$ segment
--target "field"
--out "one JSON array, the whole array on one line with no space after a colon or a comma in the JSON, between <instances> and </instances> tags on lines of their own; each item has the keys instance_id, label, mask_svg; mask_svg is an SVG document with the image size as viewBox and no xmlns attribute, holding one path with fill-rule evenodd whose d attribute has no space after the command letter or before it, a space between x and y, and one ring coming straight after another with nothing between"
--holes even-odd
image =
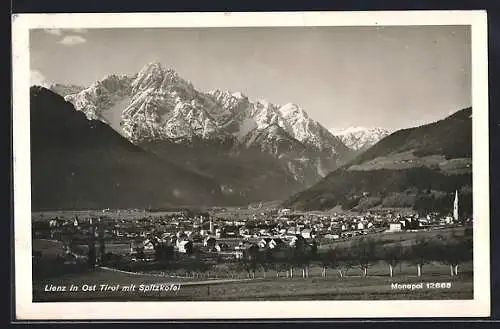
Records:
<instances>
[{"instance_id":1,"label":"field","mask_svg":"<svg viewBox=\"0 0 500 329\"><path fill-rule=\"evenodd\" d=\"M366 170L364 171L383 169L406 169L416 167L424 166L432 168L435 167L449 174L458 174L467 173L471 171L472 162L471 158L456 158L448 160L444 155L438 155L416 156L413 149L399 153L391 154L387 156L381 156L365 162L359 165L351 165L348 170Z\"/></svg>"},{"instance_id":2,"label":"field","mask_svg":"<svg viewBox=\"0 0 500 329\"><path fill-rule=\"evenodd\" d=\"M423 266L423 276L417 277L415 266L404 263L394 269L394 278L389 278L387 266L379 261L370 267L367 278L361 278L359 268L352 267L341 280L333 269L328 269L326 278L321 276L321 267L312 265L307 279L302 278L300 269L295 269L294 278L287 277L284 272L278 274L273 270L257 272L255 279L248 279L245 272L228 272L226 265L220 265L207 274L195 277L185 274L164 272L132 273L105 268L98 268L85 273L67 274L61 277L40 279L33 282L33 301L55 301L168 300L343 300L410 299L473 299L473 288L472 261L460 265L460 274L452 279L449 275L449 268L443 264L431 263ZM148 284L156 284L179 285L179 289L175 291L152 292L139 291L139 286ZM392 289L391 283L423 283L424 287L412 291ZM427 288L426 283L450 282L450 288ZM44 291L47 285L68 287L65 292L52 292ZM100 284L120 287L118 291L99 291ZM81 291L82 285L97 286L97 291ZM120 291L122 287L136 284L136 291ZM78 286L81 290L68 292L70 285Z\"/></svg>"},{"instance_id":3,"label":"field","mask_svg":"<svg viewBox=\"0 0 500 329\"><path fill-rule=\"evenodd\" d=\"M416 232L409 231L393 232L383 232L370 234L369 236L379 241L385 245L388 245L399 242L403 245L409 245L418 238L432 238L438 236L448 237L454 234L458 236L464 236L465 227L450 227L446 228L429 230L420 230ZM362 236L352 237L352 238L334 241L323 241L318 248L325 250L331 247L348 245L357 239L364 237Z\"/></svg>"},{"instance_id":4,"label":"field","mask_svg":"<svg viewBox=\"0 0 500 329\"><path fill-rule=\"evenodd\" d=\"M406 267L402 274L397 272L393 278L380 274L382 268L374 269L372 274L366 278L359 277L353 268L350 275L340 279L332 272L325 278L316 276L305 279L300 277L288 278L283 277L277 278L269 273L266 279L261 276L254 279L226 279L196 280L188 278L173 278L148 275L135 275L102 269L98 269L87 274L70 275L60 278L47 280L34 283L33 301L69 301L156 300L359 300L398 299L473 299L473 286L471 269L471 263L464 267L462 274L452 279L444 274L444 269L430 265L426 273L420 277L410 274L410 269ZM179 285L177 291L140 291L140 286L150 284ZM115 292L107 291L82 291L83 284L90 286L96 285L99 290L101 284L107 284L113 286L119 285L119 290ZM70 285L79 286L80 291L48 292L44 291L46 285L61 286L66 286L68 291ZM413 290L395 289L391 287L391 283L423 283L422 288ZM443 283L449 282L450 286L446 288L435 288L427 287L427 283L431 284L436 282ZM136 284L136 291L121 291L122 287L131 285Z\"/></svg>"}]
</instances>

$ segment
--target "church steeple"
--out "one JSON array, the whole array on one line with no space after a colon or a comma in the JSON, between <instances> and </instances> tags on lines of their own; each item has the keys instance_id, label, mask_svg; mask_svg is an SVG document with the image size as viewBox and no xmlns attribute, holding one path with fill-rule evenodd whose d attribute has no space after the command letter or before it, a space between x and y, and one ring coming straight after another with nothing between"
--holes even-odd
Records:
<instances>
[{"instance_id":1,"label":"church steeple","mask_svg":"<svg viewBox=\"0 0 500 329\"><path fill-rule=\"evenodd\" d=\"M459 208L458 194L458 190L456 190L454 202L453 207L453 217L455 222L458 221L459 213Z\"/></svg>"}]
</instances>

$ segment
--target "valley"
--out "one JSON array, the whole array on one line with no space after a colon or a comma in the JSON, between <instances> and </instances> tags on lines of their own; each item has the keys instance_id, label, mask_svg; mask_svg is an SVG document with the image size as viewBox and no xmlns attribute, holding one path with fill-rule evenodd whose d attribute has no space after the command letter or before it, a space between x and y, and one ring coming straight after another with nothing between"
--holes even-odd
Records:
<instances>
[{"instance_id":1,"label":"valley","mask_svg":"<svg viewBox=\"0 0 500 329\"><path fill-rule=\"evenodd\" d=\"M86 88L58 85L51 90L36 86L31 88L33 269L34 287L33 296L36 301L186 300L425 299L472 299L472 193L471 108L464 109L433 123L392 132L383 129L358 127L340 132L327 129L294 103L280 105L261 100L252 101L243 93L218 90L201 92L171 69L165 69L158 63L149 63L135 75L110 75ZM428 284L435 281L449 284L449 289L439 291L423 289L413 293L392 288L393 283ZM131 288L164 284L178 286L176 293L157 291L129 293ZM85 289L67 293L58 287L70 287L69 281ZM101 285L108 287L99 293L88 290Z\"/></svg>"}]
</instances>

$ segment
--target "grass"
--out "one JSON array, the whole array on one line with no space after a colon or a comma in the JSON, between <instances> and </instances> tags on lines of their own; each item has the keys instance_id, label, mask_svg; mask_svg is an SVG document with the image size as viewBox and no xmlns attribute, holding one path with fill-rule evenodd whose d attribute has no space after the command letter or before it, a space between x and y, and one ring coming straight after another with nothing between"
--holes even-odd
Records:
<instances>
[{"instance_id":1,"label":"grass","mask_svg":"<svg viewBox=\"0 0 500 329\"><path fill-rule=\"evenodd\" d=\"M38 239L33 239L32 242L32 248L34 251L38 251L42 252L43 256L55 257L63 253L63 243L59 241L54 240Z\"/></svg>"},{"instance_id":2,"label":"grass","mask_svg":"<svg viewBox=\"0 0 500 329\"><path fill-rule=\"evenodd\" d=\"M423 267L423 277L417 277L415 268L406 264L395 269L395 276L391 279L387 274L387 268L381 263L376 264L369 270L367 279L359 276L360 271L354 268L348 271L346 277L339 279L334 270L329 269L327 278L320 277L320 267L311 267L310 278L304 279L299 276L301 272L297 269L294 278L284 278L284 272L280 278L275 278L275 272L269 271L265 279L260 271L255 279L237 282L225 282L225 280L218 280L197 282L191 278L173 278L145 275L136 275L99 269L86 273L67 275L58 278L34 281L33 286L34 301L71 301L154 300L317 300L366 300L391 299L473 299L472 262L461 265L461 274L453 279L447 274L448 268L443 265L433 263ZM135 284L139 290L139 285L152 283L180 284L180 290L175 292L142 292L138 291L96 292L83 291L71 292L44 292L44 286L49 284L68 287L72 284L78 286L107 284L124 286ZM422 289L411 291L397 290L391 289L391 283L409 283L429 282L452 282L451 289Z\"/></svg>"},{"instance_id":3,"label":"grass","mask_svg":"<svg viewBox=\"0 0 500 329\"><path fill-rule=\"evenodd\" d=\"M400 241L404 244L409 244L414 241L419 237L426 238L432 238L438 235L442 235L444 237L448 237L455 233L458 237L464 234L465 227L455 227L453 228L433 229L433 230L413 232L409 231L395 232L391 232L371 233L369 237L373 238L385 244L395 243ZM320 244L319 249L325 250L331 247L339 247L348 246L357 239L362 238L367 236L356 236L345 240L341 240L329 242L325 241L326 242Z\"/></svg>"}]
</instances>

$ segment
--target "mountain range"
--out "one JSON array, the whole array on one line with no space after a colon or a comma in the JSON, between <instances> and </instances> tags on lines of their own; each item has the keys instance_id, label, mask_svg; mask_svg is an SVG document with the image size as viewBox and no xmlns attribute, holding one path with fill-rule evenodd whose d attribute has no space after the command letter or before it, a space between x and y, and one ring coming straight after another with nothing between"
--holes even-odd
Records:
<instances>
[{"instance_id":1,"label":"mountain range","mask_svg":"<svg viewBox=\"0 0 500 329\"><path fill-rule=\"evenodd\" d=\"M306 111L296 104L274 104L264 100L251 100L242 93L217 89L206 92L197 89L173 70L164 68L158 63L149 63L134 75L109 75L87 87L58 84L52 85L49 90L39 87L31 88L33 205L39 208L62 207L158 207L183 204L247 205L259 201L285 200L281 206L307 210L340 208L351 210L394 207L412 207L417 210L446 209L454 191L459 189L463 204L472 206L472 145L471 108L464 109L440 121L423 126L390 132L384 129L356 127L340 130L326 128L311 118Z\"/></svg>"},{"instance_id":2,"label":"mountain range","mask_svg":"<svg viewBox=\"0 0 500 329\"><path fill-rule=\"evenodd\" d=\"M253 201L281 199L312 185L341 164L353 152L342 141L313 119L299 106L291 103L280 105L261 100L252 101L242 93L216 89L208 92L199 91L188 81L179 76L174 70L164 68L158 63L149 63L134 75L110 75L75 93L66 95L65 100L71 103L89 119L99 120L107 124L134 144L160 157L220 182L223 192L234 197L234 202L248 203Z\"/></svg>"},{"instance_id":3,"label":"mountain range","mask_svg":"<svg viewBox=\"0 0 500 329\"><path fill-rule=\"evenodd\" d=\"M298 193L284 202L284 206L300 209L331 209L337 207L352 210L364 210L373 208L408 207L424 212L434 210L446 212L450 210L455 190L459 190L463 212L471 214L472 208L472 108L466 108L434 123L412 128L399 130L384 138L370 148L339 168L331 172L322 180L310 188Z\"/></svg>"}]
</instances>

